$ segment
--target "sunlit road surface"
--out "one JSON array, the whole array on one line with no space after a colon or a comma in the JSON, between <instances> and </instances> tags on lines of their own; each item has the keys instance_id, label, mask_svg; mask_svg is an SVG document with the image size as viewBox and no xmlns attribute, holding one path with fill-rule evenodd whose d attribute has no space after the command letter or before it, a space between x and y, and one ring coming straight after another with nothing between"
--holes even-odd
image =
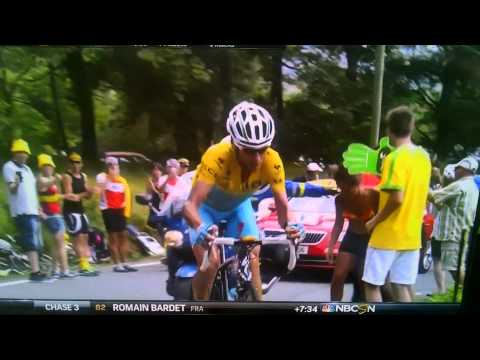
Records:
<instances>
[{"instance_id":1,"label":"sunlit road surface","mask_svg":"<svg viewBox=\"0 0 480 360\"><path fill-rule=\"evenodd\" d=\"M4 280L0 282L0 299L59 299L64 300L68 299L83 300L93 299L98 300L173 300L166 292L167 268L158 258L148 258L134 264L140 271L132 273L113 273L111 265L98 267L102 271L98 277L78 277L73 279L59 280L50 280L40 283L31 282L26 279ZM330 287L331 271L303 270L293 273L274 285L270 292L264 296L264 300L269 301L320 302L330 301ZM436 291L433 273L418 275L415 291L419 298ZM345 287L343 301L350 301L354 289L349 282Z\"/></svg>"}]
</instances>

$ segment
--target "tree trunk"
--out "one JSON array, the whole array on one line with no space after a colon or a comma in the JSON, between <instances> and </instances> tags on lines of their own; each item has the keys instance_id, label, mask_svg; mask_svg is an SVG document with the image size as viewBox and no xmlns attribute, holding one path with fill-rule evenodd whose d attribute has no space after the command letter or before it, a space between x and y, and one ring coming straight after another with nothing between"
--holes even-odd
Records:
<instances>
[{"instance_id":1,"label":"tree trunk","mask_svg":"<svg viewBox=\"0 0 480 360\"><path fill-rule=\"evenodd\" d=\"M61 116L59 103L58 100L58 95L56 82L55 75L55 70L51 63L48 65L49 69L50 85L52 96L55 113L56 121L60 136L61 143L62 149L68 152L70 151L65 131L64 122Z\"/></svg>"},{"instance_id":2,"label":"tree trunk","mask_svg":"<svg viewBox=\"0 0 480 360\"><path fill-rule=\"evenodd\" d=\"M282 64L282 60L284 51L283 49L275 50L271 57L271 91L270 96L273 109L272 115L275 121L275 127L276 133L274 141L274 146L281 146L281 139L284 127L283 124L284 104L283 103L283 85Z\"/></svg>"},{"instance_id":3,"label":"tree trunk","mask_svg":"<svg viewBox=\"0 0 480 360\"><path fill-rule=\"evenodd\" d=\"M198 148L199 150L198 142L198 138L196 132L199 126L192 126L192 124L180 120L187 118L189 117L185 110L180 105L177 111L177 121L174 122L174 132L173 134L175 141L177 149L177 157L185 157L191 159L198 159L199 157ZM211 126L206 124L205 128L209 128Z\"/></svg>"},{"instance_id":4,"label":"tree trunk","mask_svg":"<svg viewBox=\"0 0 480 360\"><path fill-rule=\"evenodd\" d=\"M81 49L76 49L68 54L65 61L65 65L70 78L72 82L72 88L75 100L80 112L81 118L81 126L82 148L83 156L87 159L92 160L96 160L98 156L97 142L95 126L95 119L93 97L93 91L86 66L83 58Z\"/></svg>"},{"instance_id":5,"label":"tree trunk","mask_svg":"<svg viewBox=\"0 0 480 360\"><path fill-rule=\"evenodd\" d=\"M451 143L450 136L452 130L451 125L454 121L450 117L450 111L449 111L456 87L456 78L451 63L447 63L444 70L441 78L443 87L441 96L438 105L435 117L437 128L436 150L440 157L446 156L454 144Z\"/></svg>"},{"instance_id":6,"label":"tree trunk","mask_svg":"<svg viewBox=\"0 0 480 360\"><path fill-rule=\"evenodd\" d=\"M222 104L221 118L213 123L212 126L213 134L211 131L211 139L207 139L216 141L219 137L225 134L225 124L229 113L233 106L232 91L232 75L232 60L230 52L227 50L222 51L219 63L219 82L220 96ZM208 132L205 134L209 134Z\"/></svg>"},{"instance_id":7,"label":"tree trunk","mask_svg":"<svg viewBox=\"0 0 480 360\"><path fill-rule=\"evenodd\" d=\"M272 76L271 97L272 103L274 107L275 119L279 124L283 119L283 84L282 67L283 49L280 49L272 54Z\"/></svg>"}]
</instances>

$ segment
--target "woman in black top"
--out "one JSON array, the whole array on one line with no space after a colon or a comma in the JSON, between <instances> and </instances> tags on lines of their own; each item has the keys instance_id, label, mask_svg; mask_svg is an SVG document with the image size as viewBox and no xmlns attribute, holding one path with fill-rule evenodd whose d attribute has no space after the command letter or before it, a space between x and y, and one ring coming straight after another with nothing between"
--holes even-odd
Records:
<instances>
[{"instance_id":1,"label":"woman in black top","mask_svg":"<svg viewBox=\"0 0 480 360\"><path fill-rule=\"evenodd\" d=\"M65 197L63 208L63 213L67 231L73 238L73 245L76 253L79 258L80 275L87 276L95 276L99 273L93 269L89 262L89 259L91 255L88 243L89 224L82 201L84 199L91 199L93 191L88 186L86 173L81 172L83 165L81 156L73 152L69 157L70 166L63 178L63 185Z\"/></svg>"}]
</instances>

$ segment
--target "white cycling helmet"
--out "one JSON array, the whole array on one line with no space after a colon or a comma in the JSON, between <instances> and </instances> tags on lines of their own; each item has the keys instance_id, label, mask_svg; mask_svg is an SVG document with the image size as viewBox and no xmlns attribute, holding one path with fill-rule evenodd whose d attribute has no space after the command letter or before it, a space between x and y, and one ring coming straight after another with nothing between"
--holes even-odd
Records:
<instances>
[{"instance_id":1,"label":"white cycling helmet","mask_svg":"<svg viewBox=\"0 0 480 360\"><path fill-rule=\"evenodd\" d=\"M232 142L239 148L258 149L264 148L270 146L275 134L275 126L274 121L268 111L262 107L252 103L244 101L235 106L230 112L227 121L227 130L231 137Z\"/></svg>"}]
</instances>

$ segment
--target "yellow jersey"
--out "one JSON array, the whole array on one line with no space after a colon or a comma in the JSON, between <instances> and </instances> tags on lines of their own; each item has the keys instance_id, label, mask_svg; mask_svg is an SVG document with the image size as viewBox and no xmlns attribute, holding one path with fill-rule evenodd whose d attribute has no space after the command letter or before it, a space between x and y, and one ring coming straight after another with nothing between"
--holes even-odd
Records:
<instances>
[{"instance_id":1,"label":"yellow jersey","mask_svg":"<svg viewBox=\"0 0 480 360\"><path fill-rule=\"evenodd\" d=\"M281 192L285 192L285 173L282 160L277 152L269 147L265 152L263 162L256 170L252 172L246 180L242 182L242 171L235 152L234 146L230 143L219 143L210 147L203 156L195 174L192 186L198 181L202 181L213 186L205 202L209 206L220 211L229 211L235 208L248 198L261 187L265 185L270 185L273 192L277 193Z\"/></svg>"},{"instance_id":2,"label":"yellow jersey","mask_svg":"<svg viewBox=\"0 0 480 360\"><path fill-rule=\"evenodd\" d=\"M396 250L415 250L421 248L421 232L424 213L426 207L431 171L431 163L428 153L420 147L412 144L405 144L396 149L386 157L383 163L381 181L378 186L380 191L379 206L379 212L384 208L390 195L388 190L402 191L404 195L402 204L385 220L377 225L374 229L370 239L369 246L377 249Z\"/></svg>"}]
</instances>

